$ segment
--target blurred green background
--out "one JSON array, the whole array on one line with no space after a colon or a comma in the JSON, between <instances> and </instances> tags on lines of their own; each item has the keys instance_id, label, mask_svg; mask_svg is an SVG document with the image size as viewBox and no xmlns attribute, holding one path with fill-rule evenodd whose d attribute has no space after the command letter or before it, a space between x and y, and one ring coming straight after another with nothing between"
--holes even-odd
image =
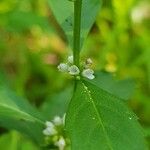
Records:
<instances>
[{"instance_id":1,"label":"blurred green background","mask_svg":"<svg viewBox=\"0 0 150 150\"><path fill-rule=\"evenodd\" d=\"M67 57L71 52L68 48L65 40L64 35L53 16L51 11L47 4L47 0L0 0L0 84L5 86L6 85L12 88L17 94L27 98L32 104L40 108L40 107L47 98L65 88L69 82L68 77L62 74L57 71L57 65ZM130 77L135 80L136 86L134 93L128 102L129 105L137 115L139 117L139 121L143 127L149 144L150 146L150 36L150 4L149 0L104 0L102 8L95 23L92 28L83 48L81 55L83 58L90 57L94 60L95 69L102 70L113 73L118 79L122 79ZM15 131L8 131L2 128L0 130L0 149L11 150L37 150L38 148L25 138Z\"/></svg>"}]
</instances>

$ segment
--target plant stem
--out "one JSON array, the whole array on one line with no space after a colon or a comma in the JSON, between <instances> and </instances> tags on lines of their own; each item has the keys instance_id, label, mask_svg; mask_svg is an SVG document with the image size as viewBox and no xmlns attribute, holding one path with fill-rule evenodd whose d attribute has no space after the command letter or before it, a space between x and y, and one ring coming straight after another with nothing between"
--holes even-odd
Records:
<instances>
[{"instance_id":1,"label":"plant stem","mask_svg":"<svg viewBox=\"0 0 150 150\"><path fill-rule=\"evenodd\" d=\"M82 0L75 0L74 5L74 23L73 38L73 52L74 64L80 68L80 40L81 24L81 16L82 4ZM74 90L75 92L77 85L77 81L75 77Z\"/></svg>"},{"instance_id":2,"label":"plant stem","mask_svg":"<svg viewBox=\"0 0 150 150\"><path fill-rule=\"evenodd\" d=\"M74 24L73 39L74 39L73 42L73 48L74 64L79 67L80 67L80 62L79 64L80 56L80 32L81 28L80 30L81 26L81 14L82 4L82 0L76 0L74 3Z\"/></svg>"}]
</instances>

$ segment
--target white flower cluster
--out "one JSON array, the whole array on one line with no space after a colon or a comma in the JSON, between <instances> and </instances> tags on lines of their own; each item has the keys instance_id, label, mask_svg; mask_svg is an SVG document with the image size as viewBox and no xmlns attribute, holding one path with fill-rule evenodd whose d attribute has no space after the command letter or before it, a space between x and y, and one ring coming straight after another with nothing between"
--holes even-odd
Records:
<instances>
[{"instance_id":1,"label":"white flower cluster","mask_svg":"<svg viewBox=\"0 0 150 150\"><path fill-rule=\"evenodd\" d=\"M73 64L73 56L69 56L68 58L68 62L66 63L60 63L57 68L59 68L57 69L61 72L66 72L70 74L71 75L76 76L80 74L80 71L82 76L91 80L95 78L94 73L94 71L90 68L93 62L92 61L89 57L84 64L83 69L81 72L80 70L77 66Z\"/></svg>"},{"instance_id":2,"label":"white flower cluster","mask_svg":"<svg viewBox=\"0 0 150 150\"><path fill-rule=\"evenodd\" d=\"M63 132L60 130L63 130L65 116L65 114L63 118L62 118L58 116L55 116L52 122L50 121L46 121L45 124L46 128L43 131L44 136L45 134L47 141L48 139L48 144L50 143L54 143L52 144L60 149L58 150L64 150L65 146L66 146L66 142L64 137L62 136L64 135L60 135L60 132Z\"/></svg>"}]
</instances>

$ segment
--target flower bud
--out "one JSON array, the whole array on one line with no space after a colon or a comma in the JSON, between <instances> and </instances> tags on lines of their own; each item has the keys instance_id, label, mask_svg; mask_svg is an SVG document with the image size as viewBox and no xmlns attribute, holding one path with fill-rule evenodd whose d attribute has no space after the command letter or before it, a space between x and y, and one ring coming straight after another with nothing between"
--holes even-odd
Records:
<instances>
[{"instance_id":1,"label":"flower bud","mask_svg":"<svg viewBox=\"0 0 150 150\"><path fill-rule=\"evenodd\" d=\"M63 119L58 116L55 116L53 120L54 124L57 126L64 124L63 123Z\"/></svg>"},{"instance_id":2,"label":"flower bud","mask_svg":"<svg viewBox=\"0 0 150 150\"><path fill-rule=\"evenodd\" d=\"M66 65L68 64L63 63L59 64L57 68L58 68L59 71L63 72L67 72L68 71L68 67L70 66Z\"/></svg>"},{"instance_id":3,"label":"flower bud","mask_svg":"<svg viewBox=\"0 0 150 150\"><path fill-rule=\"evenodd\" d=\"M56 142L55 141L55 145L60 149L58 150L64 150L64 149L66 145L65 139L63 137L59 137L61 138Z\"/></svg>"},{"instance_id":4,"label":"flower bud","mask_svg":"<svg viewBox=\"0 0 150 150\"><path fill-rule=\"evenodd\" d=\"M73 64L73 56L72 55L68 57L68 62L71 64Z\"/></svg>"}]
</instances>

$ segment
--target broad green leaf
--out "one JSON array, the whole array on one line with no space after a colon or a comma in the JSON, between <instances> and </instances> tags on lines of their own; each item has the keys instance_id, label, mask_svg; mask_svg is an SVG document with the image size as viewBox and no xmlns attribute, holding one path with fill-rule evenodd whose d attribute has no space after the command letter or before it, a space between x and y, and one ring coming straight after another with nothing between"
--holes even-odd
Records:
<instances>
[{"instance_id":1,"label":"broad green leaf","mask_svg":"<svg viewBox=\"0 0 150 150\"><path fill-rule=\"evenodd\" d=\"M4 88L0 86L0 126L10 129L15 129L25 134L34 140L34 141L39 143L40 145L43 139L42 130L42 129L44 125L44 120L36 109L35 109L24 100L17 96L12 92L8 89Z\"/></svg>"},{"instance_id":2,"label":"broad green leaf","mask_svg":"<svg viewBox=\"0 0 150 150\"><path fill-rule=\"evenodd\" d=\"M53 95L54 96L49 96L46 100L46 102L42 105L41 110L44 116L49 120L54 118L54 116L61 116L61 117L66 113L68 106L69 103L71 99L73 91L73 86L72 88L71 86L67 88L61 92Z\"/></svg>"},{"instance_id":3,"label":"broad green leaf","mask_svg":"<svg viewBox=\"0 0 150 150\"><path fill-rule=\"evenodd\" d=\"M93 80L88 81L99 87L116 96L125 100L129 99L131 97L133 93L135 88L135 84L133 80L132 79L116 80L114 79L112 74L104 72L96 72L95 74L96 78Z\"/></svg>"},{"instance_id":4,"label":"broad green leaf","mask_svg":"<svg viewBox=\"0 0 150 150\"><path fill-rule=\"evenodd\" d=\"M67 37L69 43L72 48L73 40L73 14L74 10L73 9L73 5L74 3L68 0L48 0L48 2L52 11L56 18L58 22L64 31ZM102 1L103 0L82 0L82 11L81 28L81 45L82 47L83 43L87 36L89 31L91 28L96 18L97 13L99 12Z\"/></svg>"},{"instance_id":5,"label":"broad green leaf","mask_svg":"<svg viewBox=\"0 0 150 150\"><path fill-rule=\"evenodd\" d=\"M83 82L79 81L77 85L77 88L71 101L66 118L66 129L70 136L72 146L72 150L147 150L144 139L143 134L139 125L137 121L137 117L128 109L123 101L98 87L86 81Z\"/></svg>"}]
</instances>

